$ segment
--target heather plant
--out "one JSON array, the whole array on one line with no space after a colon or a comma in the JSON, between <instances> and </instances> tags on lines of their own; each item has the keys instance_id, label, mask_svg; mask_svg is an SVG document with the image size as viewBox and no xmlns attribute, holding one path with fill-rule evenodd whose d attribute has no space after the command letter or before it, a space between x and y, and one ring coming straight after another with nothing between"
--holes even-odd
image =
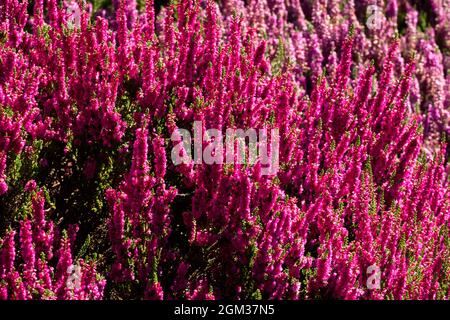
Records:
<instances>
[{"instance_id":1,"label":"heather plant","mask_svg":"<svg viewBox=\"0 0 450 320\"><path fill-rule=\"evenodd\" d=\"M95 263L82 260L75 262L71 247L76 236L77 226L71 226L68 232L60 233L54 223L46 218L44 192L36 189L36 182L32 180L27 183L24 191L31 202L24 207L22 213L23 217L19 223L18 233L13 229L9 229L0 241L0 299L26 300L31 299L102 299L105 282L97 273ZM79 275L79 287L70 288L67 284L70 279L69 268L76 262L82 271Z\"/></svg>"},{"instance_id":2,"label":"heather plant","mask_svg":"<svg viewBox=\"0 0 450 320\"><path fill-rule=\"evenodd\" d=\"M355 34L355 49L352 55L355 63L352 72L357 74L364 70L364 64L369 60L374 60L376 69L381 72L381 66L389 48L390 39L396 36L400 39L400 49L393 58L395 62L394 77L400 77L405 63L405 58L415 51L417 63L410 90L408 108L421 110L424 115L422 121L425 128L423 132L428 149L443 136L448 142L449 118L449 54L449 3L444 1L410 1L402 0L372 1L247 1L245 6L242 1L222 1L221 10L225 13L226 21L230 21L233 12L238 8L244 18L244 23L256 29L256 33L267 39L268 51L271 61L276 62L274 72L290 67L297 80L303 84L303 88L309 95L316 80L321 76L323 69L333 75L337 66L337 57L341 52L341 44L352 27Z\"/></svg>"},{"instance_id":3,"label":"heather plant","mask_svg":"<svg viewBox=\"0 0 450 320\"><path fill-rule=\"evenodd\" d=\"M177 1L160 7L151 1L114 1L109 7L97 0L90 4L81 2L5 0L0 6L0 293L1 299L330 299L448 299L450 295L450 192L448 170L448 106L444 88L447 78L446 6L434 1L426 10L405 1L376 2L384 14L379 28L365 28L368 1L247 1ZM279 133L279 170L264 175L265 163L236 162L219 164L172 162L171 154L175 147L180 156L195 153L180 144L179 128L190 130L195 122L202 123L201 133L212 127L224 132L229 128L277 129ZM379 270L379 287L371 285L373 270ZM201 138L201 149L210 148L214 141Z\"/></svg>"}]
</instances>

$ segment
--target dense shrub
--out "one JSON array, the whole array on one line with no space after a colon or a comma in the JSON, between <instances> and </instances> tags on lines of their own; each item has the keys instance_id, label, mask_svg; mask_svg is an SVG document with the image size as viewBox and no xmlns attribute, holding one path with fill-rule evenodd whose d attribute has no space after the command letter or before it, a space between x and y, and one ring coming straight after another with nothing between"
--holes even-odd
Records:
<instances>
[{"instance_id":1,"label":"dense shrub","mask_svg":"<svg viewBox=\"0 0 450 320\"><path fill-rule=\"evenodd\" d=\"M180 1L160 7L151 2L115 1L109 6L97 3L81 5L80 16L69 13L79 5L51 0L4 0L0 6L0 293L2 299L56 298L61 299L216 299L220 298L291 299L448 299L450 295L450 197L448 161L449 109L445 87L448 82L448 9L434 0L428 8L414 7L412 1L387 1L381 30L370 30L365 27L367 1L222 1ZM216 128L223 132L228 128L279 128L279 171L270 175L262 175L263 164L173 164L170 152L179 143L170 137L179 128L191 129L194 121L202 121L203 129ZM381 289L367 288L369 266L377 266L381 272ZM82 267L79 287L68 286L74 264ZM214 141L205 139L203 148L211 147Z\"/></svg>"}]
</instances>

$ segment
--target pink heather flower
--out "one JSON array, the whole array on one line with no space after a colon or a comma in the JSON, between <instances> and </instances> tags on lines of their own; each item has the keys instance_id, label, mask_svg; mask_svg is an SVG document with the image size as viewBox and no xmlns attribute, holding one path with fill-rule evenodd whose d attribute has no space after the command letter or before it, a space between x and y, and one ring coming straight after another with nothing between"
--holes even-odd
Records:
<instances>
[{"instance_id":1,"label":"pink heather flower","mask_svg":"<svg viewBox=\"0 0 450 320\"><path fill-rule=\"evenodd\" d=\"M0 195L1 195L5 194L8 190L8 187L6 183L3 179L0 179Z\"/></svg>"},{"instance_id":2,"label":"pink heather flower","mask_svg":"<svg viewBox=\"0 0 450 320\"><path fill-rule=\"evenodd\" d=\"M25 186L24 191L27 192L31 192L36 190L37 185L35 180L30 180L30 182L29 180Z\"/></svg>"},{"instance_id":3,"label":"pink heather flower","mask_svg":"<svg viewBox=\"0 0 450 320\"><path fill-rule=\"evenodd\" d=\"M145 295L145 299L152 300L163 300L164 298L164 294L161 286L159 282L154 282L156 283L151 283L146 290Z\"/></svg>"}]
</instances>

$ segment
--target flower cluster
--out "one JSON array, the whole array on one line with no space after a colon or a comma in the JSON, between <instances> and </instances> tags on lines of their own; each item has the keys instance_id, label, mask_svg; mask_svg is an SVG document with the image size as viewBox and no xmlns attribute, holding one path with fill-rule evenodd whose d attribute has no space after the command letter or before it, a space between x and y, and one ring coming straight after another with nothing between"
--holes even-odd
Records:
<instances>
[{"instance_id":1,"label":"flower cluster","mask_svg":"<svg viewBox=\"0 0 450 320\"><path fill-rule=\"evenodd\" d=\"M36 0L32 1L4 0L0 6L0 223L0 299L56 298L61 299L224 299L450 299L450 202L448 138L450 134L448 94L448 7L434 0L425 9L411 1L242 1L182 0L161 7L152 1L117 0L107 9L77 1ZM223 132L228 128L279 129L279 170L265 176L263 163L204 164L191 162L176 164L170 161L172 148L188 153L175 134L180 129L190 129L196 120L203 124L202 132L211 127ZM381 11L377 28L367 28L367 6L377 4ZM74 288L67 283L72 265L81 266L81 284ZM371 288L368 270L375 265L380 271L380 287ZM44 194L50 213L44 212ZM211 139L199 143L211 147Z\"/></svg>"},{"instance_id":2,"label":"flower cluster","mask_svg":"<svg viewBox=\"0 0 450 320\"><path fill-rule=\"evenodd\" d=\"M71 226L68 232L60 233L54 223L46 218L45 201L43 191L35 191L35 181L30 181L27 185L26 192L30 193L31 201L31 215L27 214L20 222L19 233L10 228L0 240L0 299L26 300L31 299L75 299L79 300L92 299L102 299L105 282L97 273L95 262L87 262L82 259L77 260L73 259L72 246L77 230L76 226ZM82 271L79 275L79 286L72 288L67 284L70 280L69 268L75 263L79 265Z\"/></svg>"}]
</instances>

